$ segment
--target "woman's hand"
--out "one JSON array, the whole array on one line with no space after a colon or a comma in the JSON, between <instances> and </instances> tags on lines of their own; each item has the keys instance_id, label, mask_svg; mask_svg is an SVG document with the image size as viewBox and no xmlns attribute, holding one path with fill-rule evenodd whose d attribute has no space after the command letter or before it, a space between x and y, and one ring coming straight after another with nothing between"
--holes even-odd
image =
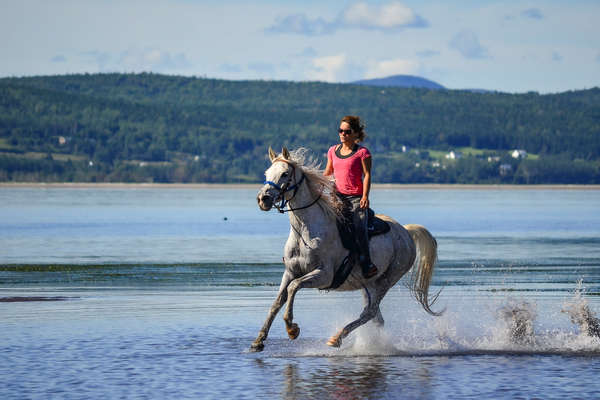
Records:
<instances>
[{"instance_id":1,"label":"woman's hand","mask_svg":"<svg viewBox=\"0 0 600 400\"><path fill-rule=\"evenodd\" d=\"M360 201L360 208L368 208L369 206L369 200L367 196L363 196Z\"/></svg>"}]
</instances>

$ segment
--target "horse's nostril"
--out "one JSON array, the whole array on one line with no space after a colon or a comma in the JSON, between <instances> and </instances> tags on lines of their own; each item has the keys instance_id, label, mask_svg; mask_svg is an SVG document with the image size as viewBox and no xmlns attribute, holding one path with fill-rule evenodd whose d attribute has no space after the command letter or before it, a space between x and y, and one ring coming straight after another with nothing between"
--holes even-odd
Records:
<instances>
[{"instance_id":1,"label":"horse's nostril","mask_svg":"<svg viewBox=\"0 0 600 400\"><path fill-rule=\"evenodd\" d=\"M264 194L265 195L261 195L257 196L257 202L260 203L262 202L263 204L268 205L272 204L272 199L270 195Z\"/></svg>"}]
</instances>

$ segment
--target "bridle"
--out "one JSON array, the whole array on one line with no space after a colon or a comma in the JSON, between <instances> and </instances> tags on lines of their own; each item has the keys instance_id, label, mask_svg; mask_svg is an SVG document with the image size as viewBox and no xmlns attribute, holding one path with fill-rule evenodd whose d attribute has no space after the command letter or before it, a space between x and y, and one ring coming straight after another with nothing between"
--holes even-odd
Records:
<instances>
[{"instance_id":1,"label":"bridle","mask_svg":"<svg viewBox=\"0 0 600 400\"><path fill-rule=\"evenodd\" d=\"M279 192L274 205L280 213L304 209L311 207L313 205L321 198L322 192L320 193L318 197L309 204L303 207L293 208L289 207L285 209L288 204L295 196L300 186L305 179L308 181L308 178L305 178L305 174L303 173L299 181L296 182L295 175L295 166L291 163L283 159L277 159L272 162L285 162L292 168L291 175L285 183L281 186L274 182L266 180L264 183L276 188ZM289 199L285 199L285 194L290 191L294 191L292 195ZM276 204L279 200L280 204ZM292 184L292 179L295 182Z\"/></svg>"}]
</instances>

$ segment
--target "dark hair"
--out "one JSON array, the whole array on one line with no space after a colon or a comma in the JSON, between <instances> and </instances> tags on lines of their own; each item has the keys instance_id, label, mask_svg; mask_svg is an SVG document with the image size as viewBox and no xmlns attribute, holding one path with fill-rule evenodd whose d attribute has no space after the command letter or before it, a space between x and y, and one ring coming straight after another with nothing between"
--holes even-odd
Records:
<instances>
[{"instance_id":1,"label":"dark hair","mask_svg":"<svg viewBox=\"0 0 600 400\"><path fill-rule=\"evenodd\" d=\"M348 123L353 131L358 133L358 141L363 141L366 137L367 136L365 131L364 130L365 127L358 116L346 115L348 116L343 117L340 122L344 122Z\"/></svg>"}]
</instances>

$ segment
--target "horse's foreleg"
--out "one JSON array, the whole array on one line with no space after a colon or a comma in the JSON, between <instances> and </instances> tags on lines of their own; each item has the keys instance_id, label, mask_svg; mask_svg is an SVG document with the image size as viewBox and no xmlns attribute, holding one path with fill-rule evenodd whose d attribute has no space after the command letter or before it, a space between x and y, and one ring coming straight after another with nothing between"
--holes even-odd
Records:
<instances>
[{"instance_id":1,"label":"horse's foreleg","mask_svg":"<svg viewBox=\"0 0 600 400\"><path fill-rule=\"evenodd\" d=\"M383 296L378 296L376 291L375 297L372 296L369 290L365 287L363 290L363 294L365 306L359 318L346 325L345 327L330 338L327 343L329 346L336 347L340 347L343 339L349 335L354 330L374 318L376 324L383 327L384 321L379 306L379 304Z\"/></svg>"},{"instance_id":2,"label":"horse's foreleg","mask_svg":"<svg viewBox=\"0 0 600 400\"><path fill-rule=\"evenodd\" d=\"M302 288L317 288L327 286L331 281L333 277L320 269L316 269L311 272L303 276L292 281L288 286L287 295L288 293L287 306L283 318L285 322L288 335L292 341L298 337L300 330L297 324L293 323L293 304L297 291Z\"/></svg>"},{"instance_id":3,"label":"horse's foreleg","mask_svg":"<svg viewBox=\"0 0 600 400\"><path fill-rule=\"evenodd\" d=\"M267 317L257 337L251 346L251 351L262 351L264 348L264 341L267 338L270 328L275 317L287 299L288 295L287 287L292 279L290 274L286 271L283 275L278 294L270 309Z\"/></svg>"}]
</instances>

